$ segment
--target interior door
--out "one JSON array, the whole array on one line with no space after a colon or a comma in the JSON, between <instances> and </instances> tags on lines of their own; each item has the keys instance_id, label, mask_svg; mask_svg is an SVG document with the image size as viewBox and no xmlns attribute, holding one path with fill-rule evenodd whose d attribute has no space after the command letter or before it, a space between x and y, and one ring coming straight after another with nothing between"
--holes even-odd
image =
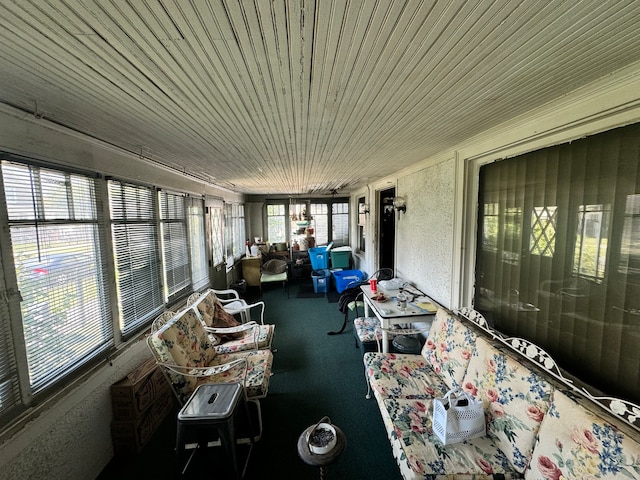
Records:
<instances>
[{"instance_id":1,"label":"interior door","mask_svg":"<svg viewBox=\"0 0 640 480\"><path fill-rule=\"evenodd\" d=\"M380 191L379 198L379 206L378 210L379 214L379 259L378 268L390 268L395 271L394 261L395 247L395 212L393 206L393 199L395 196L395 187Z\"/></svg>"}]
</instances>

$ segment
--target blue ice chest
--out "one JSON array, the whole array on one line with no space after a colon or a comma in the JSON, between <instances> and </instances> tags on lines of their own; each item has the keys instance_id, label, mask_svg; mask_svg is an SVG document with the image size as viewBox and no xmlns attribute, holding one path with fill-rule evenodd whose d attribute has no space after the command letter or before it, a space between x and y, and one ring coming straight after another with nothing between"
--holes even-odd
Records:
<instances>
[{"instance_id":1,"label":"blue ice chest","mask_svg":"<svg viewBox=\"0 0 640 480\"><path fill-rule=\"evenodd\" d=\"M327 293L329 290L329 284L331 276L330 270L326 269L312 271L312 277L314 289L314 293Z\"/></svg>"},{"instance_id":2,"label":"blue ice chest","mask_svg":"<svg viewBox=\"0 0 640 480\"><path fill-rule=\"evenodd\" d=\"M329 252L328 252L326 247L312 247L314 248L309 248L308 252L312 267L313 270L318 270L327 269L328 267Z\"/></svg>"},{"instance_id":3,"label":"blue ice chest","mask_svg":"<svg viewBox=\"0 0 640 480\"><path fill-rule=\"evenodd\" d=\"M341 293L350 286L355 286L359 284L364 278L364 272L357 270L340 270L332 272L336 283L336 290Z\"/></svg>"}]
</instances>

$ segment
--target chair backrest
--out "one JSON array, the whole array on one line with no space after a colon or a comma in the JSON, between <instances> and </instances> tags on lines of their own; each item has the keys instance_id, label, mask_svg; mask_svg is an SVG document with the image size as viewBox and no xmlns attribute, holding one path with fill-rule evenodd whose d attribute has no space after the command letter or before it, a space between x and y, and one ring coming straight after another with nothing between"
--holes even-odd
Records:
<instances>
[{"instance_id":1,"label":"chair backrest","mask_svg":"<svg viewBox=\"0 0 640 480\"><path fill-rule=\"evenodd\" d=\"M216 352L201 322L193 308L187 308L177 314L158 330L150 334L147 340L148 345L158 363L165 368L166 375L176 395L181 403L185 402L197 386L197 377L186 375L192 367L205 367L210 366L216 356ZM185 375L178 373L181 368L185 370Z\"/></svg>"},{"instance_id":2,"label":"chair backrest","mask_svg":"<svg viewBox=\"0 0 640 480\"><path fill-rule=\"evenodd\" d=\"M153 332L157 331L161 328L170 320L176 315L176 312L169 310L167 310L162 313L156 317L151 326L151 331Z\"/></svg>"}]
</instances>

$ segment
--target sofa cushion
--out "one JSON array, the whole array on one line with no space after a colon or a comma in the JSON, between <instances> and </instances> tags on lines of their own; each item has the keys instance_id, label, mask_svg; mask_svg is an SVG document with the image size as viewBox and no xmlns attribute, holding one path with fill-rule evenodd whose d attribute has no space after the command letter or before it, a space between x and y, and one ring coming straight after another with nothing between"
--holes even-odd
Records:
<instances>
[{"instance_id":1,"label":"sofa cushion","mask_svg":"<svg viewBox=\"0 0 640 480\"><path fill-rule=\"evenodd\" d=\"M531 463L525 474L525 479L543 479L556 480L561 478L566 480L579 479L628 479L640 477L640 441L625 434L610 422L586 409L567 394L557 390L553 394L552 404L540 428Z\"/></svg>"},{"instance_id":2,"label":"sofa cushion","mask_svg":"<svg viewBox=\"0 0 640 480\"><path fill-rule=\"evenodd\" d=\"M511 467L507 457L490 437L482 437L451 445L443 445L432 431L432 417L433 399L418 400L387 398L382 401L381 413L392 445L392 450L404 479L459 479L491 479L495 475L505 479L520 478L519 474Z\"/></svg>"},{"instance_id":3,"label":"sofa cushion","mask_svg":"<svg viewBox=\"0 0 640 480\"><path fill-rule=\"evenodd\" d=\"M467 372L462 382L462 389L483 401L487 422L487 432L509 459L511 463L518 472L524 472L529 460L540 424L549 407L552 387L544 378L487 342L484 338L479 337L476 341L476 348L469 363Z\"/></svg>"},{"instance_id":4,"label":"sofa cushion","mask_svg":"<svg viewBox=\"0 0 640 480\"><path fill-rule=\"evenodd\" d=\"M366 352L363 358L366 374L370 385L377 397L381 398L388 397L417 398L416 399L432 398L446 393L447 388L438 376L427 364L423 356L416 354L405 354Z\"/></svg>"},{"instance_id":5,"label":"sofa cushion","mask_svg":"<svg viewBox=\"0 0 640 480\"><path fill-rule=\"evenodd\" d=\"M449 389L459 387L468 365L475 342L476 334L458 318L447 313L444 309L440 308L437 312L422 350L422 354L433 369L442 379Z\"/></svg>"}]
</instances>

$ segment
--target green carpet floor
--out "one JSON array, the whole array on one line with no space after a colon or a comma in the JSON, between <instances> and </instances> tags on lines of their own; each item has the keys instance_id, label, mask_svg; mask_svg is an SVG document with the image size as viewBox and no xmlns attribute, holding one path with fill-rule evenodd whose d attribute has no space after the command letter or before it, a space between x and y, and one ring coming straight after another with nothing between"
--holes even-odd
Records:
<instances>
[{"instance_id":1,"label":"green carpet floor","mask_svg":"<svg viewBox=\"0 0 640 480\"><path fill-rule=\"evenodd\" d=\"M308 288L305 284L291 284L289 298L284 290L273 285L265 289L262 296L266 304L265 321L276 325L274 362L268 397L262 400L263 436L255 445L250 455L245 480L270 478L291 479L319 479L319 469L305 464L298 456L296 446L300 433L326 415L345 433L347 446L338 460L327 468L327 479L372 480L396 480L401 478L391 450L375 399L365 399L366 387L360 350L355 347L352 326L353 313L344 332L339 335L327 335L327 331L338 330L342 324L343 314L338 311L337 303L328 301L326 295L309 298L297 298L297 287ZM98 478L99 480L139 478L177 478L178 466L174 455L177 407L176 412L166 420L140 455L129 458L115 458ZM194 461L183 478L229 478L223 466L225 462L223 448L213 448ZM256 291L247 293L247 301L256 300ZM241 457L246 454L247 447L240 445L238 452Z\"/></svg>"}]
</instances>

